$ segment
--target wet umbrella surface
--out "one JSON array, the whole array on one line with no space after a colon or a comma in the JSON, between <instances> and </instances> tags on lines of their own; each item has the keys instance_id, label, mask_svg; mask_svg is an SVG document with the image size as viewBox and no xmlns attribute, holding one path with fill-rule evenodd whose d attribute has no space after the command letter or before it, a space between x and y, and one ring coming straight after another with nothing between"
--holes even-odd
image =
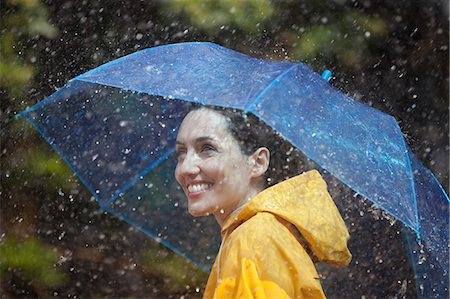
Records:
<instances>
[{"instance_id":1,"label":"wet umbrella surface","mask_svg":"<svg viewBox=\"0 0 450 299\"><path fill-rule=\"evenodd\" d=\"M218 227L211 218L195 219L188 215L184 195L174 180L173 173L176 161L173 154L176 131L181 121L193 104L204 104L241 109L257 116L282 137L316 163L325 175L331 175L374 204L373 210L381 211L398 222L391 228L395 236L389 239L395 247L403 242L404 248L381 257L376 252L381 248L354 248L354 258L361 266L352 263L351 271L366 271L377 266L364 265L368 260L382 264L391 259L410 259L411 265L408 269L416 274L417 293L424 298L448 295L448 197L434 177L414 156L408 147L394 118L350 98L334 89L328 82L301 63L273 62L255 59L211 43L182 43L143 50L111 62L75 78L53 95L20 114L34 126L74 171L97 200L101 207L130 223L176 252L188 258L205 270L209 269L216 253L219 240ZM379 224L372 223L368 217L357 217L358 225L370 231ZM346 279L347 285L332 292L338 294L352 288L350 279ZM367 212L367 206L359 203L363 214ZM403 285L394 279L394 284L401 289ZM369 234L356 237L371 239ZM394 286L376 285L380 289ZM344 204L343 200L334 198L338 203ZM363 202L358 196L352 200Z\"/></svg>"}]
</instances>

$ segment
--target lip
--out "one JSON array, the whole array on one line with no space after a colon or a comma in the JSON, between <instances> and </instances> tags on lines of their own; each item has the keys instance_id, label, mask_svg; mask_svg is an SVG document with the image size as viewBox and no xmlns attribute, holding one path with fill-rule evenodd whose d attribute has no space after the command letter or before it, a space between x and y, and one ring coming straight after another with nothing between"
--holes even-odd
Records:
<instances>
[{"instance_id":1,"label":"lip","mask_svg":"<svg viewBox=\"0 0 450 299\"><path fill-rule=\"evenodd\" d=\"M213 184L203 181L195 181L193 182L189 182L191 183L187 184L185 189L188 196L190 198L194 199L209 191L211 189L212 185ZM208 185L206 189L204 189L196 191L189 191L189 187L193 185Z\"/></svg>"}]
</instances>

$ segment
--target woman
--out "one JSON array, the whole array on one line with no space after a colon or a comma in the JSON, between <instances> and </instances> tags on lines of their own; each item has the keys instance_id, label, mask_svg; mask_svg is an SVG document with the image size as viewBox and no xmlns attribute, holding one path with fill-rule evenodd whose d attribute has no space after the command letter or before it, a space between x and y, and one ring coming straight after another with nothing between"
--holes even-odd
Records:
<instances>
[{"instance_id":1,"label":"woman","mask_svg":"<svg viewBox=\"0 0 450 299\"><path fill-rule=\"evenodd\" d=\"M270 163L272 154L288 157L278 138L270 137L269 129L252 116L227 109L204 107L189 112L180 126L176 143L178 162L175 172L175 177L187 196L189 212L194 216L214 215L221 227L222 243L206 287L204 298L325 298L313 260L341 266L347 265L352 257L347 248L348 232L338 211L327 191L326 185L316 170L310 171L267 188L278 181L277 172L284 178L289 160L278 158L279 164Z\"/></svg>"}]
</instances>

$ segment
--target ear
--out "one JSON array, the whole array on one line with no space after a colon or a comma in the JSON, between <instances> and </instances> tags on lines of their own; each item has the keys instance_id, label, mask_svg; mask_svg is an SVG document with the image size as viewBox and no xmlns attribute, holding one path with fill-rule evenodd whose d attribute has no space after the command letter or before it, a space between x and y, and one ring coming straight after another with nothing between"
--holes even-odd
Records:
<instances>
[{"instance_id":1,"label":"ear","mask_svg":"<svg viewBox=\"0 0 450 299\"><path fill-rule=\"evenodd\" d=\"M264 175L268 168L270 160L270 151L265 147L260 147L249 157L251 164L251 177L254 178L258 178Z\"/></svg>"}]
</instances>

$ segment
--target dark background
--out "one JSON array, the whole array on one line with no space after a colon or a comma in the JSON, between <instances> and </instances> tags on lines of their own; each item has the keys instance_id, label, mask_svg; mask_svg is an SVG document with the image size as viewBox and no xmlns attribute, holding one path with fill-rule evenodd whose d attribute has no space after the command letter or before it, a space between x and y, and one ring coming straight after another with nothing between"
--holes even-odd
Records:
<instances>
[{"instance_id":1,"label":"dark background","mask_svg":"<svg viewBox=\"0 0 450 299\"><path fill-rule=\"evenodd\" d=\"M135 298L200 297L207 275L120 220L98 210L98 205L70 170L43 139L24 121L15 119L16 114L53 93L70 79L104 63L144 48L184 41L209 41L257 57L274 60L303 61L318 72L329 69L333 72L332 84L352 97L395 117L415 154L434 174L448 193L449 139L448 115L449 73L449 28L448 1L352 1L348 0L322 1L305 0L191 1L74 1L6 0L1 2L0 72L1 78L1 148L0 293L0 297L55 297L78 298L128 297ZM363 289L365 280L361 277L360 288L367 298L377 298L377 294ZM403 297L406 293L393 290L390 297ZM378 298L388 298L385 293Z\"/></svg>"}]
</instances>

